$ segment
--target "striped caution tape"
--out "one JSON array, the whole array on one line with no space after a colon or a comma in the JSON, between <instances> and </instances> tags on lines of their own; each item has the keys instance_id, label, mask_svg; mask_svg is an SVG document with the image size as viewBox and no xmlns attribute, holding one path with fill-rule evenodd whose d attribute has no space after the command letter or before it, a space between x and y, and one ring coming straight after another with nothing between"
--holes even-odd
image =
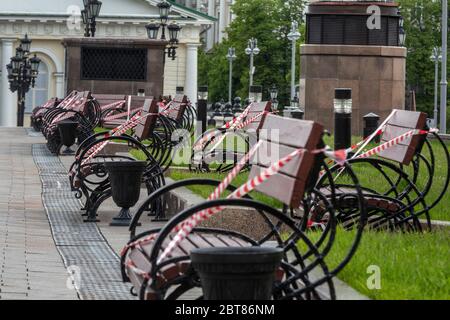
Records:
<instances>
[{"instance_id":1,"label":"striped caution tape","mask_svg":"<svg viewBox=\"0 0 450 320\"><path fill-rule=\"evenodd\" d=\"M438 132L438 129L434 129L426 130L421 130L419 129L411 130L403 134L384 143L364 153L360 154L357 158L366 158L371 156L380 154L383 151L394 146L415 135L424 135L430 133L434 133Z\"/></svg>"},{"instance_id":2,"label":"striped caution tape","mask_svg":"<svg viewBox=\"0 0 450 320\"><path fill-rule=\"evenodd\" d=\"M194 151L198 151L203 150L207 142L214 142L214 141L218 136L222 135L223 131L219 130L214 130L199 140L193 147ZM247 116L253 104L252 102L238 117L234 118L219 129L230 129L235 130L238 125L241 129L242 128L246 126L240 126L244 118Z\"/></svg>"},{"instance_id":3,"label":"striped caution tape","mask_svg":"<svg viewBox=\"0 0 450 320\"><path fill-rule=\"evenodd\" d=\"M121 105L125 104L125 100L122 100L114 102L104 105L99 108L103 111L110 109L114 109Z\"/></svg>"}]
</instances>

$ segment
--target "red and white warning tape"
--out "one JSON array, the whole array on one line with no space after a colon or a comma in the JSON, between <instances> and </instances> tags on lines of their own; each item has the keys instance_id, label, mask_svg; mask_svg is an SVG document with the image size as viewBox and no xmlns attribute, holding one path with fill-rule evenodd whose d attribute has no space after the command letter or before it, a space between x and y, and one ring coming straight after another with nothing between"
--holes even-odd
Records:
<instances>
[{"instance_id":1,"label":"red and white warning tape","mask_svg":"<svg viewBox=\"0 0 450 320\"><path fill-rule=\"evenodd\" d=\"M415 129L416 130L411 130L376 147L368 151L357 156L357 158L366 158L371 156L380 154L383 151L394 146L415 135L422 135L430 133L438 132L438 129L430 129L429 131L425 130Z\"/></svg>"},{"instance_id":2,"label":"red and white warning tape","mask_svg":"<svg viewBox=\"0 0 450 320\"><path fill-rule=\"evenodd\" d=\"M247 116L253 104L252 102L238 117L237 117L228 122L223 126L219 129L230 129L234 130L241 129L246 126L241 126L240 126L244 118ZM222 135L223 131L218 130L214 130L199 140L193 147L194 151L198 151L202 150L207 142L213 142L218 136ZM237 128L239 126L241 127Z\"/></svg>"},{"instance_id":3,"label":"red and white warning tape","mask_svg":"<svg viewBox=\"0 0 450 320\"><path fill-rule=\"evenodd\" d=\"M110 109L114 109L122 105L123 106L125 102L125 100L119 100L121 101L116 101L102 106L100 107L102 111L103 111Z\"/></svg>"},{"instance_id":4,"label":"red and white warning tape","mask_svg":"<svg viewBox=\"0 0 450 320\"><path fill-rule=\"evenodd\" d=\"M123 118L129 115L128 111L126 111L121 113L112 115L105 118L104 121L109 121L117 119ZM140 109L136 109L138 110L134 110L131 112L131 116L132 116L138 112L139 112Z\"/></svg>"}]
</instances>

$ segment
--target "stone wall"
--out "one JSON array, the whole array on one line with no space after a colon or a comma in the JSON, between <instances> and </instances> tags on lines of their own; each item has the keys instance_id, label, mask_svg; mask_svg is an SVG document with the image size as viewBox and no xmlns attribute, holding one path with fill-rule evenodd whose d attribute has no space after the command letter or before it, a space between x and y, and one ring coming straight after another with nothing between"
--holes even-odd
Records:
<instances>
[{"instance_id":1,"label":"stone wall","mask_svg":"<svg viewBox=\"0 0 450 320\"><path fill-rule=\"evenodd\" d=\"M138 89L144 89L147 96L158 96L163 94L164 74L164 69L163 58L166 42L153 40L112 39L90 38L73 38L69 39L64 39L63 43L66 49L66 89L67 93L73 90L88 90L94 93L109 94L126 94L137 95ZM147 48L148 52L147 57L147 72L146 81L124 81L102 80L85 80L81 78L81 47L89 47L87 46L100 47Z\"/></svg>"},{"instance_id":2,"label":"stone wall","mask_svg":"<svg viewBox=\"0 0 450 320\"><path fill-rule=\"evenodd\" d=\"M353 135L362 135L363 129L363 116L371 112L377 113L383 120L394 108L404 109L405 103L405 88L406 48L400 47L366 46L334 45L301 45L300 106L305 109L305 119L316 121L323 124L325 128L333 132L334 128L333 101L335 88L351 88L353 100L352 131Z\"/></svg>"}]
</instances>

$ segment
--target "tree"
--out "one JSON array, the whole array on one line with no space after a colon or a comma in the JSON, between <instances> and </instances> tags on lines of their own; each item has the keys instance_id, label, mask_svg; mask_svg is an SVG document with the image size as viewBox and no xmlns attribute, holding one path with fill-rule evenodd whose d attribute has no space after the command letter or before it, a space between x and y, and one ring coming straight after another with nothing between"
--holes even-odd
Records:
<instances>
[{"instance_id":1,"label":"tree","mask_svg":"<svg viewBox=\"0 0 450 320\"><path fill-rule=\"evenodd\" d=\"M245 99L248 95L249 73L249 57L244 53L248 39L253 37L258 39L258 43L261 53L255 57L255 63L256 71L254 77L254 83L264 86L264 98L268 97L267 89L274 83L278 86L280 93L279 100L283 103L287 103L289 99L290 57L290 43L287 38L292 19L298 19L302 23L303 11L306 0L237 0L232 8L236 18L227 29L227 38L220 44L215 46L210 53L199 53L199 84L203 84L207 81L212 102L227 97L228 87L228 62L226 58L228 47L235 47L237 56L233 66L234 71L233 84L234 92Z\"/></svg>"},{"instance_id":2,"label":"tree","mask_svg":"<svg viewBox=\"0 0 450 320\"><path fill-rule=\"evenodd\" d=\"M416 92L416 100L418 109L427 113L431 117L433 113L434 79L434 64L430 59L431 52L432 48L441 44L441 26L440 21L441 9L441 5L440 1L421 0L399 0L401 13L405 20L406 40L406 46L408 50L407 61L407 88Z\"/></svg>"}]
</instances>

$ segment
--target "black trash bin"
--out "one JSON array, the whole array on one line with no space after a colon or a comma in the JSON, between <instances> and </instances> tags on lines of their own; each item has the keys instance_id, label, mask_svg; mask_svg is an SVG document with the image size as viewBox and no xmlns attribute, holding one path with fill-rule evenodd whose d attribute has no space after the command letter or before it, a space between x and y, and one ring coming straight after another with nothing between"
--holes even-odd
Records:
<instances>
[{"instance_id":1,"label":"black trash bin","mask_svg":"<svg viewBox=\"0 0 450 320\"><path fill-rule=\"evenodd\" d=\"M66 148L63 152L63 154L72 154L75 152L69 148L75 143L76 137L77 132L78 122L70 120L64 120L60 122L59 122L57 126L61 137L62 143Z\"/></svg>"},{"instance_id":2,"label":"black trash bin","mask_svg":"<svg viewBox=\"0 0 450 320\"><path fill-rule=\"evenodd\" d=\"M113 220L110 224L112 226L129 226L132 218L129 209L135 205L139 199L140 195L141 184L142 176L147 164L145 161L112 161L110 162L105 162L105 168L108 173L111 186L112 197L117 206L122 208L118 216L114 217Z\"/></svg>"},{"instance_id":3,"label":"black trash bin","mask_svg":"<svg viewBox=\"0 0 450 320\"><path fill-rule=\"evenodd\" d=\"M222 247L218 248L205 248L192 250L191 255L192 265L199 275L201 280L205 300L271 300L273 284L275 279L275 272L279 266L283 255L283 250L279 248L263 247Z\"/></svg>"}]
</instances>

